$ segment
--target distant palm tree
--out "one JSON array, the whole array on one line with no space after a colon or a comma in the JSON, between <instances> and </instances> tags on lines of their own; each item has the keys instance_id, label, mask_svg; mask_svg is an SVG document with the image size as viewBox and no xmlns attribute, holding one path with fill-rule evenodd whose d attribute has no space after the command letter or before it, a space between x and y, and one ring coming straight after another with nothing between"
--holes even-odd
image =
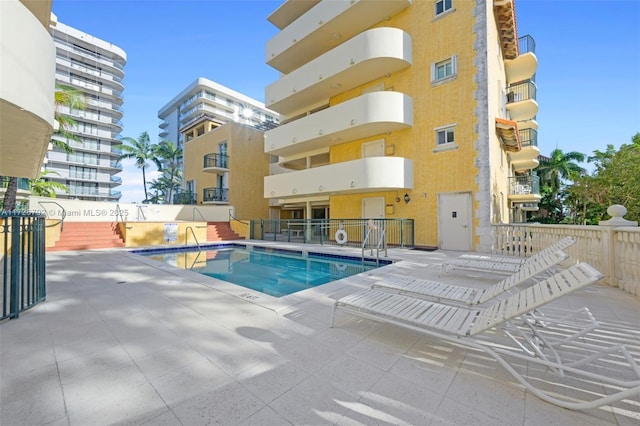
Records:
<instances>
[{"instance_id":1,"label":"distant palm tree","mask_svg":"<svg viewBox=\"0 0 640 426\"><path fill-rule=\"evenodd\" d=\"M562 180L574 180L584 174L585 170L574 162L584 162L585 158L584 154L575 151L566 153L563 153L562 150L556 148L551 153L547 161L542 162L538 168L537 171L542 181L550 186L553 194L557 196L561 190Z\"/></svg>"},{"instance_id":2,"label":"distant palm tree","mask_svg":"<svg viewBox=\"0 0 640 426\"><path fill-rule=\"evenodd\" d=\"M81 91L72 87L57 84L55 90L54 96L56 109L54 115L59 124L59 128L53 135L65 138L67 141L52 138L51 143L56 147L68 154L73 153L73 149L68 143L69 140L80 141L79 137L70 131L78 124L70 115L60 113L60 107L67 107L70 111L77 110L82 110L86 109L85 96Z\"/></svg>"},{"instance_id":3,"label":"distant palm tree","mask_svg":"<svg viewBox=\"0 0 640 426\"><path fill-rule=\"evenodd\" d=\"M170 204L172 201L172 196L175 190L180 184L181 176L179 176L180 172L179 164L180 160L183 156L183 150L170 141L162 141L154 148L154 159L159 171L162 171L165 176L166 186L166 197L165 202Z\"/></svg>"},{"instance_id":4,"label":"distant palm tree","mask_svg":"<svg viewBox=\"0 0 640 426\"><path fill-rule=\"evenodd\" d=\"M54 95L54 101L55 105L54 116L60 127L54 132L54 136L59 136L64 137L66 141L53 138L51 140L52 145L69 154L73 152L73 150L68 143L69 139L77 141L81 140L70 130L77 124L71 116L60 113L60 107L67 107L71 110L84 110L86 107L84 95L81 91L72 87L56 84ZM7 183L7 187L2 205L2 209L8 211L15 210L16 205L18 177L10 177Z\"/></svg>"},{"instance_id":5,"label":"distant palm tree","mask_svg":"<svg viewBox=\"0 0 640 426\"><path fill-rule=\"evenodd\" d=\"M147 131L141 133L137 140L129 137L122 138L122 141L128 143L128 145L124 144L121 146L122 150L126 152L119 157L122 159L134 159L135 161L136 167L142 169L143 182L145 198L144 202L148 201L147 185L146 180L146 174L145 170L147 166L147 162L151 160L155 162L155 157L156 145L152 144Z\"/></svg>"},{"instance_id":6,"label":"distant palm tree","mask_svg":"<svg viewBox=\"0 0 640 426\"><path fill-rule=\"evenodd\" d=\"M540 184L542 196L541 205L547 213L557 221L562 220L564 211L563 200L564 196L563 185L563 180L576 180L581 176L585 174L585 170L576 163L585 161L585 155L578 152L573 152L563 153L562 150L555 148L548 158L540 162L540 166L537 169L537 173L540 177Z\"/></svg>"},{"instance_id":7,"label":"distant palm tree","mask_svg":"<svg viewBox=\"0 0 640 426\"><path fill-rule=\"evenodd\" d=\"M69 194L69 189L64 185L58 182L45 180L44 177L49 174L53 174L58 175L58 173L54 171L48 170L41 171L37 179L29 179L29 189L33 195L56 198L56 190L61 190Z\"/></svg>"}]
</instances>

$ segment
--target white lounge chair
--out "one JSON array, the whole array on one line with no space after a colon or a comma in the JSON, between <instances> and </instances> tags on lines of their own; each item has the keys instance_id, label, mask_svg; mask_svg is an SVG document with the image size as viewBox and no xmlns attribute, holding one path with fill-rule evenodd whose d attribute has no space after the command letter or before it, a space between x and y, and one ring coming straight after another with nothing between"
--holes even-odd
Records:
<instances>
[{"instance_id":1,"label":"white lounge chair","mask_svg":"<svg viewBox=\"0 0 640 426\"><path fill-rule=\"evenodd\" d=\"M335 321L336 310L343 310L355 315L408 328L447 341L484 351L495 359L514 376L519 383L541 399L567 409L589 409L640 394L640 368L623 345L603 347L581 343L575 338L583 335L580 331L573 336L557 339L544 335L540 328L525 320L526 329L516 325L513 320L562 296L597 281L602 278L602 274L586 263L579 263L517 293L484 308L471 308L441 304L423 299L372 289L363 290L339 299L335 302L331 320L332 328ZM511 366L506 359L510 357L545 366L562 377L566 374L597 381L608 387L608 395L597 395L590 401L577 402L537 388ZM613 354L616 356L615 364L621 368L624 361L631 372L624 380L591 371L586 368L599 360ZM492 343L495 336L478 336L484 332L499 329L517 344L513 347ZM565 362L560 354L565 350L573 350L571 361ZM580 357L575 359L576 351Z\"/></svg>"},{"instance_id":2,"label":"white lounge chair","mask_svg":"<svg viewBox=\"0 0 640 426\"><path fill-rule=\"evenodd\" d=\"M443 272L452 269L459 269L474 270L488 272L505 273L509 274L519 271L521 266L528 263L536 261L539 257L551 252L558 250L563 250L572 245L577 241L571 237L566 237L527 258L521 258L505 256L477 255L468 254L443 262L441 270Z\"/></svg>"},{"instance_id":3,"label":"white lounge chair","mask_svg":"<svg viewBox=\"0 0 640 426\"><path fill-rule=\"evenodd\" d=\"M470 305L482 304L529 280L546 271L569 257L563 250L558 250L542 253L530 262L521 265L519 270L501 281L484 289L465 287L434 281L394 275L389 275L373 284L373 288L381 288L415 296L433 298L438 300L458 302Z\"/></svg>"}]
</instances>

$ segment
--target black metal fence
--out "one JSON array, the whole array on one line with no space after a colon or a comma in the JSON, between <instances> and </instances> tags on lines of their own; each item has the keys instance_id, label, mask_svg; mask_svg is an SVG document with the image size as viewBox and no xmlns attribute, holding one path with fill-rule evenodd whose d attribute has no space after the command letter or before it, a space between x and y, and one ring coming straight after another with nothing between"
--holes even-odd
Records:
<instances>
[{"instance_id":1,"label":"black metal fence","mask_svg":"<svg viewBox=\"0 0 640 426\"><path fill-rule=\"evenodd\" d=\"M250 229L250 238L258 240L277 241L317 244L338 245L357 247L362 247L366 238L366 248L376 247L382 239L384 246L391 247L414 248L414 219L282 219L274 220L262 219L260 220L251 220Z\"/></svg>"},{"instance_id":2,"label":"black metal fence","mask_svg":"<svg viewBox=\"0 0 640 426\"><path fill-rule=\"evenodd\" d=\"M45 251L45 215L25 212L0 212L0 274L2 306L1 320L8 318L17 318L21 312L45 300L46 296Z\"/></svg>"}]
</instances>

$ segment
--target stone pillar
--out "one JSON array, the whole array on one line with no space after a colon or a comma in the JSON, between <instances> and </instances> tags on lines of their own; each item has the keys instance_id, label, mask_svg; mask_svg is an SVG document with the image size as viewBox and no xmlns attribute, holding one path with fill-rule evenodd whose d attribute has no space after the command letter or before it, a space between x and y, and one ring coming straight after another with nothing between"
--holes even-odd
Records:
<instances>
[{"instance_id":1,"label":"stone pillar","mask_svg":"<svg viewBox=\"0 0 640 426\"><path fill-rule=\"evenodd\" d=\"M602 271L608 284L612 286L619 287L622 277L620 271L615 267L620 265L620 261L616 261L616 244L614 234L614 228L623 226L638 227L638 222L624 219L623 216L627 213L627 209L623 205L611 205L606 211L612 218L605 221L600 221L598 225L602 227L602 233L601 242L602 246L603 264L607 270Z\"/></svg>"}]
</instances>

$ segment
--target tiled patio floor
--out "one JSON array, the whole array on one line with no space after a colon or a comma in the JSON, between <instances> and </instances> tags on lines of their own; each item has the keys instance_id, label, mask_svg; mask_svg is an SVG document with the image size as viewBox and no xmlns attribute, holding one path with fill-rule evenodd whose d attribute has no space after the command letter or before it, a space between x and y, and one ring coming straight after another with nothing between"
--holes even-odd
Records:
<instances>
[{"instance_id":1,"label":"tiled patio floor","mask_svg":"<svg viewBox=\"0 0 640 426\"><path fill-rule=\"evenodd\" d=\"M640 395L605 408L574 412L541 401L518 385L510 374L485 354L403 329L339 313L336 328L328 327L333 300L371 283L372 276L391 271L469 285L483 285L496 281L495 277L451 273L438 277L438 263L453 253L392 250L389 256L407 260L357 277L348 278L278 300L188 272L175 269L119 250L47 253L48 301L12 320L0 323L1 425L202 425L206 424L281 425L459 425L579 425L640 425ZM640 299L616 289L595 285L554 302L552 307L560 311L587 305L601 323L597 338L621 341L640 359ZM542 381L553 376L522 364ZM571 387L570 381L556 381L552 386ZM358 253L345 247L330 250Z\"/></svg>"}]
</instances>

